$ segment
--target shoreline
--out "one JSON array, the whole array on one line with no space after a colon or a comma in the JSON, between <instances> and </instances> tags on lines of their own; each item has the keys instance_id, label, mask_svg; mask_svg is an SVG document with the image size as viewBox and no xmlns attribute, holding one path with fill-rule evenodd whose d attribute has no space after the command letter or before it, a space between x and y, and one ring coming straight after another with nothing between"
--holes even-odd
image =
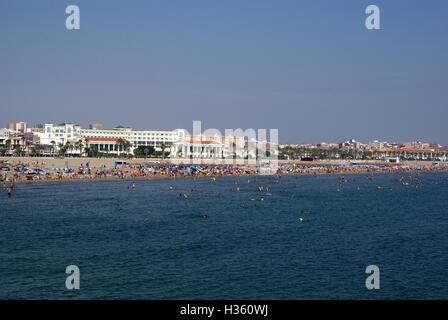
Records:
<instances>
[{"instance_id":1,"label":"shoreline","mask_svg":"<svg viewBox=\"0 0 448 320\"><path fill-rule=\"evenodd\" d=\"M209 175L187 176L175 176L158 175L142 177L136 177L132 178L130 177L122 178L118 177L86 178L85 177L79 178L47 179L38 179L30 181L26 180L14 180L14 184L18 185L44 184L63 184L79 182L85 183L94 182L114 182L119 181L134 182L141 181L164 180L189 179L201 179L233 178L274 177L292 177L321 176L339 176L362 175L371 175L404 174L429 174L448 173L448 170L410 170L406 171L386 171L372 172L360 171L340 172L318 173L289 173L273 174L269 175L265 174L226 175Z\"/></svg>"},{"instance_id":2,"label":"shoreline","mask_svg":"<svg viewBox=\"0 0 448 320\"><path fill-rule=\"evenodd\" d=\"M10 171L0 171L0 180L5 188L7 184L59 183L76 182L107 181L137 181L186 178L195 179L204 178L213 179L225 177L243 178L248 177L296 176L339 175L361 174L370 175L382 173L403 174L411 174L448 172L448 163L436 163L420 161L409 161L398 164L368 160L321 160L309 162L299 161L278 161L278 166L264 166L261 160L256 167L243 164L186 164L174 163L168 159L164 161L145 159L120 160L128 162L125 166L115 167L116 158L48 158L20 157L10 158L1 157L0 162L0 167L7 167Z\"/></svg>"}]
</instances>

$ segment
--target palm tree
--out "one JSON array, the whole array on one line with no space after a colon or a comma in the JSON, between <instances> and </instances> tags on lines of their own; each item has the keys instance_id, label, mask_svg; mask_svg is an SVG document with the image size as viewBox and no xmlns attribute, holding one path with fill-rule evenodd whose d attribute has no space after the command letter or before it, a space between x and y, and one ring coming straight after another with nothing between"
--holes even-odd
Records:
<instances>
[{"instance_id":1,"label":"palm tree","mask_svg":"<svg viewBox=\"0 0 448 320\"><path fill-rule=\"evenodd\" d=\"M30 151L30 147L32 144L32 142L28 140L25 140L25 149L28 153Z\"/></svg>"},{"instance_id":2,"label":"palm tree","mask_svg":"<svg viewBox=\"0 0 448 320\"><path fill-rule=\"evenodd\" d=\"M59 153L61 155L65 155L66 151L67 151L65 145L62 143L58 143Z\"/></svg>"},{"instance_id":3,"label":"palm tree","mask_svg":"<svg viewBox=\"0 0 448 320\"><path fill-rule=\"evenodd\" d=\"M67 141L65 145L65 149L69 151L69 152L71 155L74 147L73 144Z\"/></svg>"},{"instance_id":4,"label":"palm tree","mask_svg":"<svg viewBox=\"0 0 448 320\"><path fill-rule=\"evenodd\" d=\"M23 152L21 147L20 144L16 144L14 147L14 151L17 156L21 156L22 152Z\"/></svg>"},{"instance_id":5,"label":"palm tree","mask_svg":"<svg viewBox=\"0 0 448 320\"><path fill-rule=\"evenodd\" d=\"M165 143L162 143L160 146L160 147L162 151L162 160L164 160L165 155L165 151L166 147L167 147Z\"/></svg>"},{"instance_id":6,"label":"palm tree","mask_svg":"<svg viewBox=\"0 0 448 320\"><path fill-rule=\"evenodd\" d=\"M11 149L12 145L12 141L9 139L5 141L5 148L8 153Z\"/></svg>"},{"instance_id":7,"label":"palm tree","mask_svg":"<svg viewBox=\"0 0 448 320\"><path fill-rule=\"evenodd\" d=\"M25 152L27 146L26 142L26 138L25 136L21 136L20 140L19 145L21 144L22 151Z\"/></svg>"},{"instance_id":8,"label":"palm tree","mask_svg":"<svg viewBox=\"0 0 448 320\"><path fill-rule=\"evenodd\" d=\"M90 139L86 138L84 140L84 149L90 149L89 140Z\"/></svg>"},{"instance_id":9,"label":"palm tree","mask_svg":"<svg viewBox=\"0 0 448 320\"><path fill-rule=\"evenodd\" d=\"M36 156L39 155L42 149L42 146L40 145L35 145L32 149L32 154Z\"/></svg>"},{"instance_id":10,"label":"palm tree","mask_svg":"<svg viewBox=\"0 0 448 320\"><path fill-rule=\"evenodd\" d=\"M83 148L84 144L82 140L77 140L79 141L75 142L74 147L77 151L78 149L79 151L80 156L81 156L83 152Z\"/></svg>"},{"instance_id":11,"label":"palm tree","mask_svg":"<svg viewBox=\"0 0 448 320\"><path fill-rule=\"evenodd\" d=\"M56 143L53 139L51 142L51 148L53 157L54 155Z\"/></svg>"},{"instance_id":12,"label":"palm tree","mask_svg":"<svg viewBox=\"0 0 448 320\"><path fill-rule=\"evenodd\" d=\"M132 146L132 145L129 141L125 140L123 145L124 149L125 152L127 153L130 149Z\"/></svg>"},{"instance_id":13,"label":"palm tree","mask_svg":"<svg viewBox=\"0 0 448 320\"><path fill-rule=\"evenodd\" d=\"M117 138L116 144L118 148L118 156L120 153L120 151L124 151L125 150L125 146L127 141L121 138L119 138L118 140Z\"/></svg>"},{"instance_id":14,"label":"palm tree","mask_svg":"<svg viewBox=\"0 0 448 320\"><path fill-rule=\"evenodd\" d=\"M171 146L171 144L169 143L162 143L160 147L162 151L162 160L164 160L165 156L165 150Z\"/></svg>"}]
</instances>

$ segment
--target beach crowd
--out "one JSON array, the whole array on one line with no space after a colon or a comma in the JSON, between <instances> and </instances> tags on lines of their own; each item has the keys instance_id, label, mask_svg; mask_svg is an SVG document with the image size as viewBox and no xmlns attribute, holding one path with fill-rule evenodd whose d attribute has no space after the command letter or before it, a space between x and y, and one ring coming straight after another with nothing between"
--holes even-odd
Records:
<instances>
[{"instance_id":1,"label":"beach crowd","mask_svg":"<svg viewBox=\"0 0 448 320\"><path fill-rule=\"evenodd\" d=\"M39 167L33 168L21 167L9 168L5 171L0 172L0 182L6 192L14 187L14 182L28 182L39 181L43 182L60 181L86 180L129 179L175 178L180 177L211 177L234 176L273 175L311 175L334 174L379 173L427 172L437 172L448 171L448 165L408 166L401 166L388 164L380 165L355 165L347 163L336 165L299 165L295 164L259 165L254 167L230 165L178 165L170 164L148 165L127 165L110 168L105 165L95 168L90 167L89 162L76 168L43 168Z\"/></svg>"}]
</instances>

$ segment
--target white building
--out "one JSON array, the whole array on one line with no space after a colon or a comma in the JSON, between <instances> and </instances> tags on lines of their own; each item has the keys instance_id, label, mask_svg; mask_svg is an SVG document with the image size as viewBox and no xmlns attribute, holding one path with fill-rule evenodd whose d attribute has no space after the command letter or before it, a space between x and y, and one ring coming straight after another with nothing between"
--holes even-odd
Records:
<instances>
[{"instance_id":1,"label":"white building","mask_svg":"<svg viewBox=\"0 0 448 320\"><path fill-rule=\"evenodd\" d=\"M68 142L72 143L81 140L81 128L79 125L69 124L62 124L57 125L51 124L45 124L44 127L43 132L34 132L40 139L40 143L43 145L52 145L53 140L57 145L60 143L64 144Z\"/></svg>"},{"instance_id":2,"label":"white building","mask_svg":"<svg viewBox=\"0 0 448 320\"><path fill-rule=\"evenodd\" d=\"M10 134L8 129L6 128L1 128L0 131L0 137L3 138L7 138L5 139L9 138L9 136Z\"/></svg>"},{"instance_id":3,"label":"white building","mask_svg":"<svg viewBox=\"0 0 448 320\"><path fill-rule=\"evenodd\" d=\"M170 157L178 159L182 158L187 159L221 159L223 156L223 144L219 142L209 141L200 141L186 140L176 142L172 145L171 150Z\"/></svg>"},{"instance_id":4,"label":"white building","mask_svg":"<svg viewBox=\"0 0 448 320\"><path fill-rule=\"evenodd\" d=\"M208 134L192 135L187 134L185 140L186 141L191 141L200 142L198 141L213 142L217 146L221 148L223 158L245 158L247 155L247 143L245 137L238 136L232 135Z\"/></svg>"},{"instance_id":5,"label":"white building","mask_svg":"<svg viewBox=\"0 0 448 320\"><path fill-rule=\"evenodd\" d=\"M86 143L90 149L97 151L97 152L106 153L120 154L124 152L126 153L128 151L124 150L123 146L118 143L120 139L114 138L85 138ZM123 141L128 141L124 139L123 139Z\"/></svg>"},{"instance_id":6,"label":"white building","mask_svg":"<svg viewBox=\"0 0 448 320\"><path fill-rule=\"evenodd\" d=\"M160 131L138 130L132 130L134 129L119 126L113 129L81 129L80 134L82 139L91 138L117 139L128 140L131 144L131 149L128 151L132 153L134 149L140 146L153 146L157 151L161 151L163 145L167 146L167 150L171 149L168 146L178 141L183 141L185 138L185 130Z\"/></svg>"},{"instance_id":7,"label":"white building","mask_svg":"<svg viewBox=\"0 0 448 320\"><path fill-rule=\"evenodd\" d=\"M9 130L7 128L4 128L0 129L0 145L4 145L7 140L8 140L10 135L9 134Z\"/></svg>"}]
</instances>

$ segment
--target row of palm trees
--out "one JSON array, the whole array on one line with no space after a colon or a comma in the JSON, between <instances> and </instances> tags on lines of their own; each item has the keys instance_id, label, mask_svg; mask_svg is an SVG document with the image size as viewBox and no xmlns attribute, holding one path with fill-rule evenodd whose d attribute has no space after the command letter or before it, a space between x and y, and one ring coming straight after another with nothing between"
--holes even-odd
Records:
<instances>
[{"instance_id":1,"label":"row of palm trees","mask_svg":"<svg viewBox=\"0 0 448 320\"><path fill-rule=\"evenodd\" d=\"M28 140L27 141L25 137L21 137L20 143L16 144L13 144L13 140L9 139L5 141L4 148L2 149L2 153L4 153L12 150L15 154L19 155L23 155L32 150L33 150L32 146L32 142Z\"/></svg>"},{"instance_id":2,"label":"row of palm trees","mask_svg":"<svg viewBox=\"0 0 448 320\"><path fill-rule=\"evenodd\" d=\"M102 154L100 153L108 153L108 150L98 150L91 148L88 138L74 142L58 143L52 140L48 147L41 145L32 145L32 142L27 140L23 136L21 143L13 144L13 141L9 139L5 141L3 153L8 153L12 151L14 155L23 156L27 154L39 156L44 150L49 150L52 156L57 155L64 156L68 154L73 155L75 154L80 155L97 156ZM128 155L132 145L130 142L124 139L118 139L116 142L118 154L123 153ZM162 158L165 158L165 152L169 147L168 143L160 145Z\"/></svg>"},{"instance_id":3,"label":"row of palm trees","mask_svg":"<svg viewBox=\"0 0 448 320\"><path fill-rule=\"evenodd\" d=\"M67 154L77 154L81 155L85 154L90 155L94 150L90 146L88 137L87 139L77 141L73 143L69 142L56 144L56 141L51 141L50 150L52 154L55 154L57 149L59 155L65 156ZM116 143L119 151L126 153L128 153L132 145L129 141L122 139L118 139ZM108 150L104 150L105 153L108 153ZM76 151L75 153L72 151Z\"/></svg>"},{"instance_id":4,"label":"row of palm trees","mask_svg":"<svg viewBox=\"0 0 448 320\"><path fill-rule=\"evenodd\" d=\"M420 152L408 152L401 150L389 150L385 151L373 150L351 149L340 149L336 148L328 149L312 148L314 149L300 148L296 148L289 146L279 149L280 158L293 160L305 157L319 158L322 159L376 159L380 157L399 157L403 159L421 159L424 155ZM427 152L425 157L431 159L441 158L446 157L446 152L433 152L431 153Z\"/></svg>"}]
</instances>

